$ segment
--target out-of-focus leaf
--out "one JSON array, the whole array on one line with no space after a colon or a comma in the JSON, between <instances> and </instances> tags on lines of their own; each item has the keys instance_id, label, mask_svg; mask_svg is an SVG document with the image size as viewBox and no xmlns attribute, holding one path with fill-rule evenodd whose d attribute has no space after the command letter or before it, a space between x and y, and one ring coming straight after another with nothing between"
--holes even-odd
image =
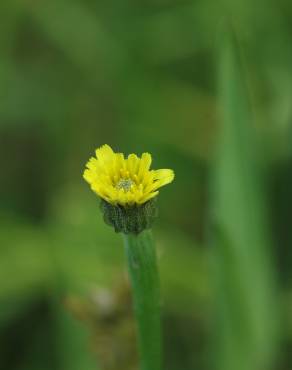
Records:
<instances>
[{"instance_id":1,"label":"out-of-focus leaf","mask_svg":"<svg viewBox=\"0 0 292 370\"><path fill-rule=\"evenodd\" d=\"M0 234L0 243L1 247L0 252L1 256L0 263L0 301L2 302L0 313L0 322L8 319L21 310L21 305L25 306L34 299L36 295L44 293L44 287L47 285L51 275L51 263L48 252L48 241L40 231L28 227L11 225L7 222Z\"/></svg>"},{"instance_id":2,"label":"out-of-focus leaf","mask_svg":"<svg viewBox=\"0 0 292 370\"><path fill-rule=\"evenodd\" d=\"M162 12L157 12L150 16L139 19L139 22L135 22L135 30L139 36L139 43L136 44L136 48L141 52L145 61L149 61L156 64L167 63L194 55L210 46L212 38L213 27L209 22L209 9L208 2L198 1L194 3L180 4L175 7L166 9Z\"/></svg>"},{"instance_id":3,"label":"out-of-focus leaf","mask_svg":"<svg viewBox=\"0 0 292 370\"><path fill-rule=\"evenodd\" d=\"M129 79L127 93L123 97L127 106L134 103L135 108L128 119L132 124L127 127L127 135L134 135L141 141L146 139L149 141L159 142L160 146L163 144L178 148L181 152L193 157L197 157L206 160L211 155L214 139L216 133L215 116L215 104L213 96L207 94L199 88L195 88L188 83L162 78L151 79L142 75L135 79L136 76Z\"/></svg>"},{"instance_id":4,"label":"out-of-focus leaf","mask_svg":"<svg viewBox=\"0 0 292 370\"><path fill-rule=\"evenodd\" d=\"M68 103L72 103L72 95L70 92L70 87L64 89L64 85L60 86L60 77L57 72L53 73L48 70L44 73L41 66L37 63L29 68L21 67L12 60L8 58L2 58L0 61L0 118L0 126L9 126L16 125L22 127L28 126L33 124L37 125L41 124L47 128L55 121L63 117L68 110Z\"/></svg>"},{"instance_id":5,"label":"out-of-focus leaf","mask_svg":"<svg viewBox=\"0 0 292 370\"><path fill-rule=\"evenodd\" d=\"M102 81L107 74L111 76L117 72L117 68L123 67L125 55L124 51L106 31L102 27L97 17L86 7L84 3L77 1L54 1L35 4L28 9L36 22L47 36L66 56L72 62L86 74L92 81Z\"/></svg>"},{"instance_id":6,"label":"out-of-focus leaf","mask_svg":"<svg viewBox=\"0 0 292 370\"><path fill-rule=\"evenodd\" d=\"M158 262L161 279L162 292L166 307L177 309L178 311L193 312L195 305L199 311L200 306L204 306L209 298L210 290L209 281L207 277L207 267L204 261L206 261L206 251L192 240L178 230L172 230L171 232L159 231L155 234L157 242L157 246Z\"/></svg>"},{"instance_id":7,"label":"out-of-focus leaf","mask_svg":"<svg viewBox=\"0 0 292 370\"><path fill-rule=\"evenodd\" d=\"M94 353L93 347L91 344L90 332L86 325L75 318L60 303L60 297L56 296L52 301L52 311L55 323L55 336L58 370L78 370L83 369L94 370L98 370L97 359Z\"/></svg>"},{"instance_id":8,"label":"out-of-focus leaf","mask_svg":"<svg viewBox=\"0 0 292 370\"><path fill-rule=\"evenodd\" d=\"M261 177L258 167L251 116L249 112L247 92L244 83L243 74L233 41L226 33L220 42L219 94L221 131L218 146L218 155L215 167L213 190L214 214L214 241L213 260L217 316L216 335L217 352L214 358L216 368L222 370L266 370L272 366L276 339L276 312L274 290L275 283L270 253L270 242L262 191Z\"/></svg>"}]
</instances>

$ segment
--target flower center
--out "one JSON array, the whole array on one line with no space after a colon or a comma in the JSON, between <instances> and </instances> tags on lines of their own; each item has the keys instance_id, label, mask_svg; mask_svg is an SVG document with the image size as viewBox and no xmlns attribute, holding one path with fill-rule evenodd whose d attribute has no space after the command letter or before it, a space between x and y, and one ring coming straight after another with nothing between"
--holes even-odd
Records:
<instances>
[{"instance_id":1,"label":"flower center","mask_svg":"<svg viewBox=\"0 0 292 370\"><path fill-rule=\"evenodd\" d=\"M131 179L120 179L116 186L117 189L122 189L127 192L130 191L131 187L134 183Z\"/></svg>"}]
</instances>

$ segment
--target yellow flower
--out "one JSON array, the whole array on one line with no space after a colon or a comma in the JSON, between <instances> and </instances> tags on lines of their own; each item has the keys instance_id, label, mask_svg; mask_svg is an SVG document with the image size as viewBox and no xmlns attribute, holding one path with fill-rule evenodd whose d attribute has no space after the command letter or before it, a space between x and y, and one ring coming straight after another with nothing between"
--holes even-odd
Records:
<instances>
[{"instance_id":1,"label":"yellow flower","mask_svg":"<svg viewBox=\"0 0 292 370\"><path fill-rule=\"evenodd\" d=\"M140 159L135 154L131 154L125 159L123 153L115 153L109 145L104 145L96 150L96 158L92 157L87 164L83 176L85 180L89 183L93 191L107 202L114 205L118 204L123 206L136 204L140 205L157 196L159 192L159 188L173 181L174 177L174 173L171 169L150 170L152 159L150 153L143 153Z\"/></svg>"}]
</instances>

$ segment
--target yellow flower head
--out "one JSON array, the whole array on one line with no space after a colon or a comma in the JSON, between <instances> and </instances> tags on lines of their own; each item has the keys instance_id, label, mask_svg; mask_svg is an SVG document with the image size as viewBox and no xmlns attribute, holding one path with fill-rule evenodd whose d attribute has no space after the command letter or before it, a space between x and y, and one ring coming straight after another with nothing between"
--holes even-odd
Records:
<instances>
[{"instance_id":1,"label":"yellow flower head","mask_svg":"<svg viewBox=\"0 0 292 370\"><path fill-rule=\"evenodd\" d=\"M109 145L104 145L96 150L96 158L92 157L87 164L83 176L86 181L90 184L92 190L98 195L110 204L115 205L130 206L136 204L140 205L157 196L159 192L159 188L173 181L174 177L174 173L171 169L150 170L152 159L150 153L143 153L140 159L135 154L131 154L125 159L123 153L115 153Z\"/></svg>"}]
</instances>

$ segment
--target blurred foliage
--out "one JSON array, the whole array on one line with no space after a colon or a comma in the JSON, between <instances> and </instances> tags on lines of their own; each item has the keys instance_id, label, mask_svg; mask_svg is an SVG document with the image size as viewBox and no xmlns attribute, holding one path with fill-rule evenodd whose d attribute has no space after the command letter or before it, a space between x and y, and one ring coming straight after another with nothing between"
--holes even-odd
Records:
<instances>
[{"instance_id":1,"label":"blurred foliage","mask_svg":"<svg viewBox=\"0 0 292 370\"><path fill-rule=\"evenodd\" d=\"M0 2L0 163L2 170L0 189L0 369L22 370L115 369L114 359L119 357L119 342L124 338L125 352L133 354L124 368L135 366L136 357L133 339L130 304L121 298L120 288L127 285L121 239L101 219L97 198L89 190L81 176L85 162L96 147L106 143L123 152L152 152L155 168L172 167L176 173L175 183L163 190L159 198L160 216L155 226L162 284L165 340L165 368L169 370L218 368L223 369L290 369L292 361L291 270L292 257L290 224L292 168L292 108L291 104L292 84L292 6L288 0L244 1L162 0L138 1L46 0L40 1L12 0ZM92 299L92 293L101 291L116 299L117 305L108 321L100 312L100 302ZM231 48L223 36L231 22L236 38L236 45ZM113 357L107 351L103 339L112 347Z\"/></svg>"},{"instance_id":2,"label":"blurred foliage","mask_svg":"<svg viewBox=\"0 0 292 370\"><path fill-rule=\"evenodd\" d=\"M275 279L271 261L269 240L270 240L263 203L263 190L260 183L260 170L258 166L258 157L251 131L252 118L249 113L247 94L243 78L244 74L240 67L240 58L236 50L236 44L229 35L233 31L225 32L220 49L220 67L219 71L220 81L219 85L221 130L214 176L213 190L214 206L214 239L215 290L218 296L218 317L216 321L218 326L217 339L218 358L215 357L216 367L223 369L265 369L271 367L276 340L277 313L275 301Z\"/></svg>"}]
</instances>

